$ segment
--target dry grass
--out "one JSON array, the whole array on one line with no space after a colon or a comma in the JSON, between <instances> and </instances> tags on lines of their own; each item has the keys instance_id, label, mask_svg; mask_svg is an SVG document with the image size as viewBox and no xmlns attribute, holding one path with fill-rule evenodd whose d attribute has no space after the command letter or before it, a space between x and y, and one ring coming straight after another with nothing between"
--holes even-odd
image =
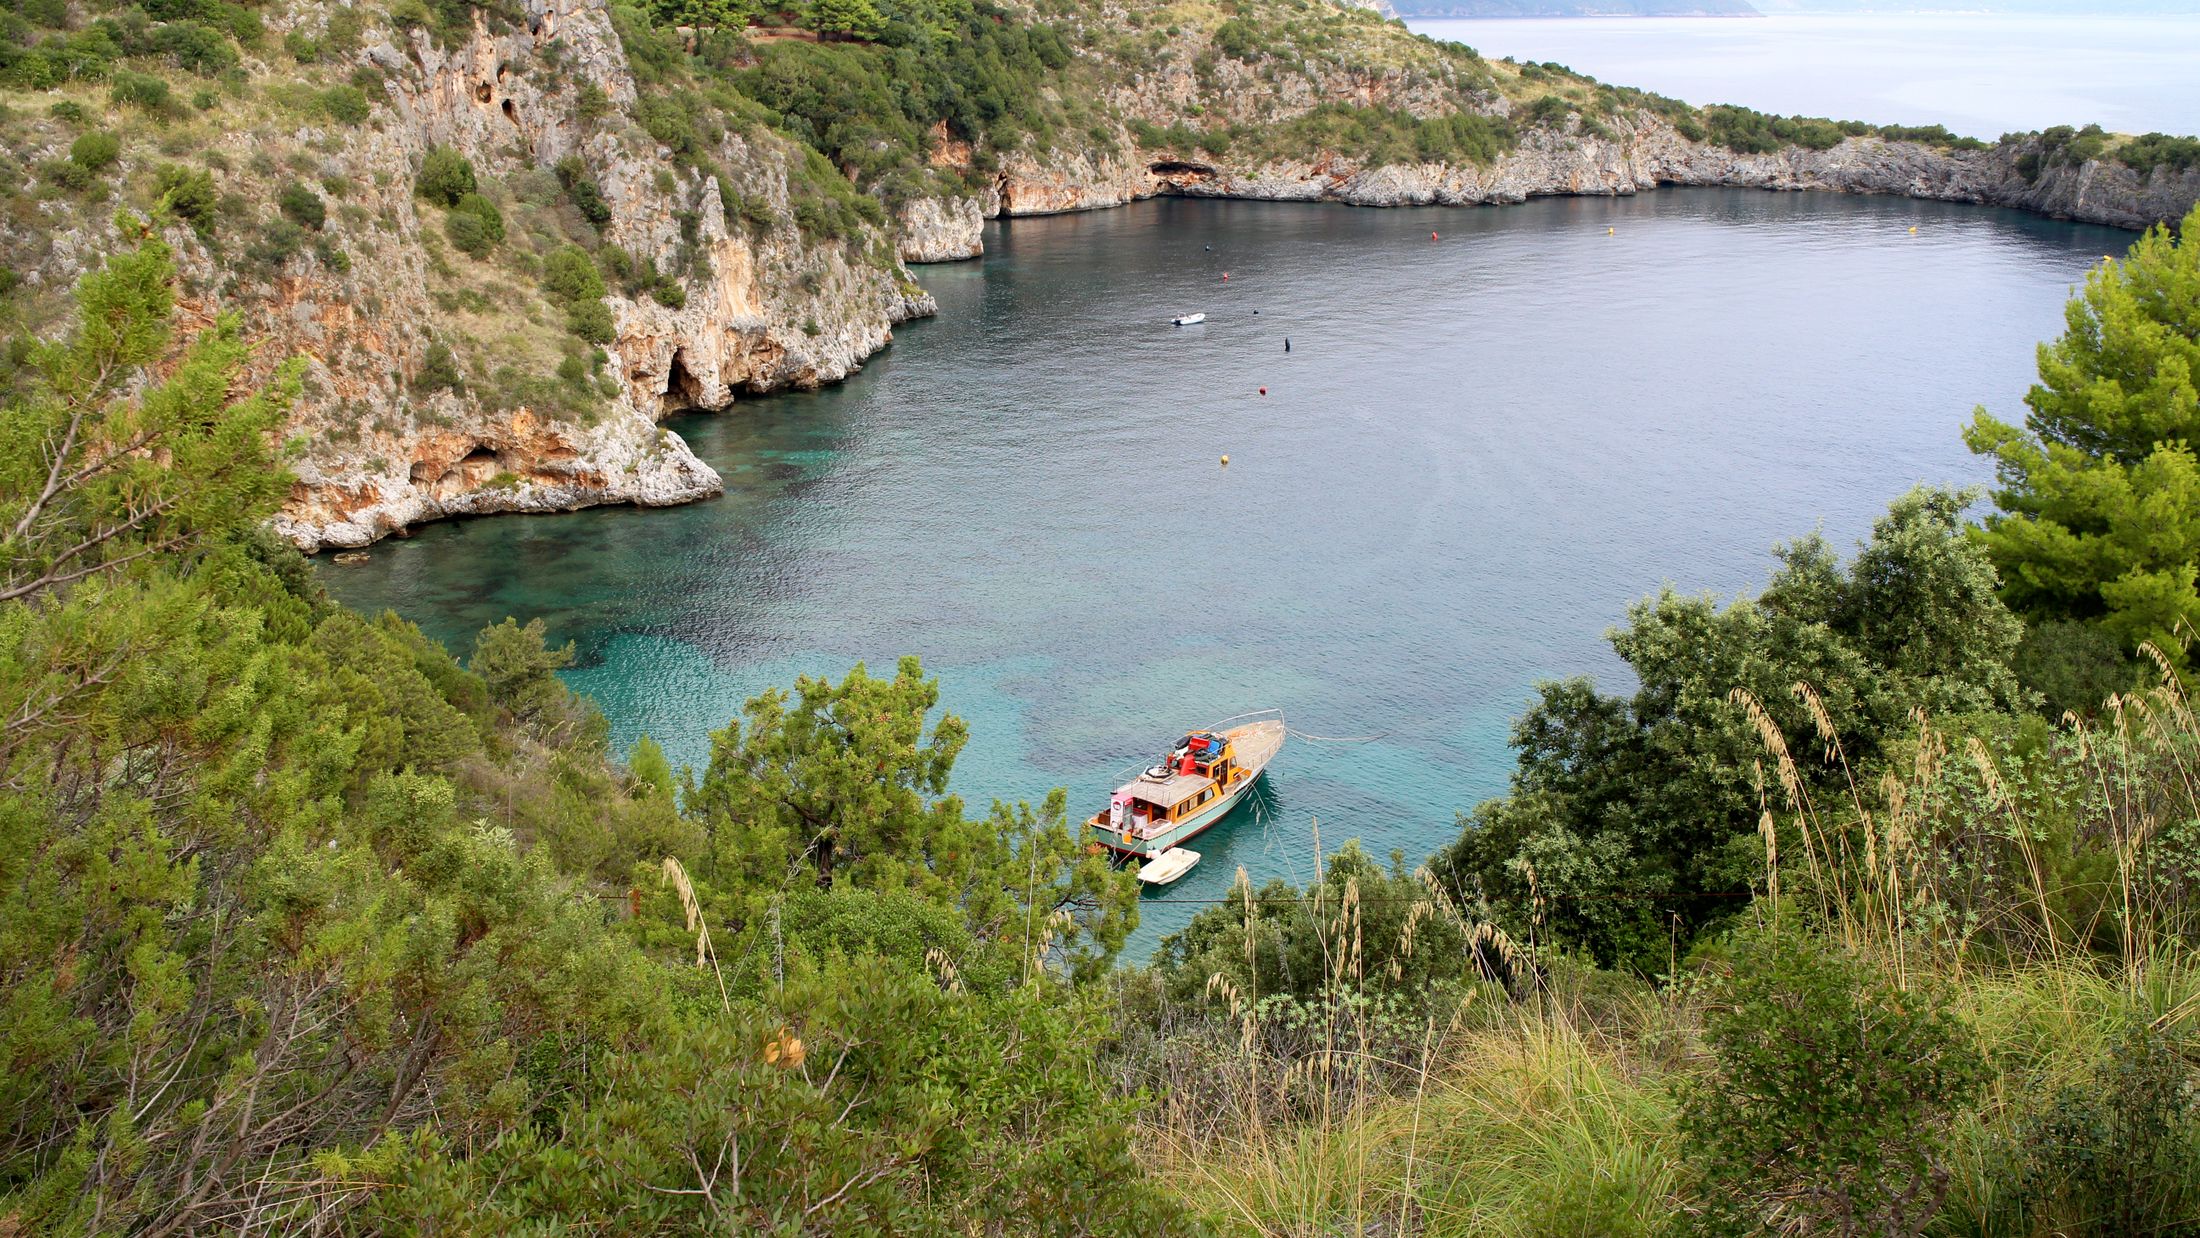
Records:
<instances>
[{"instance_id":1,"label":"dry grass","mask_svg":"<svg viewBox=\"0 0 2200 1238\"><path fill-rule=\"evenodd\" d=\"M2098 726L2066 720L2055 751L2066 781L2049 796L1995 743L1914 714L1915 741L1876 784L1859 779L1811 686L1794 688L1812 722L1812 755L1801 756L1758 701L1735 695L1766 749L1763 816L1768 875L1763 914L1796 914L1883 968L1893 982L1937 993L1973 1030L1992 1071L1980 1105L1961 1118L1950 1142L1951 1196L1934 1232L1978 1234L2008 1221L2008 1132L2049 1098L2082 1086L2135 1024L2166 1030L2200 1021L2200 957L2193 952L2194 912L2167 830L2200 817L2200 727L2169 660L2152 651L2163 672L2159 687L2110 701ZM1597 1002L1569 994L1566 965L1543 956L1535 988L1516 995L1486 985L1443 1026L1430 1021L1414 1061L1373 1051L1381 1038L1345 1004L1313 1053L1287 1065L1262 1058L1257 998L1214 976L1207 993L1238 1029L1222 1110L1157 1104L1143 1131L1186 1199L1231 1231L1250 1234L1621 1235L1687 1232L1678 1183L1677 1089L1697 1068L1698 1013L1684 989ZM1317 917L1334 986L1366 989L1355 888ZM1468 925L1434 884L1403 930L1447 917L1476 945L1516 964L1536 946L1519 947L1490 926ZM1956 888L1948 857L1996 850L1993 883ZM1812 798L1813 785L1837 788L1827 804ZM1814 759L1833 776L1805 776Z\"/></svg>"}]
</instances>

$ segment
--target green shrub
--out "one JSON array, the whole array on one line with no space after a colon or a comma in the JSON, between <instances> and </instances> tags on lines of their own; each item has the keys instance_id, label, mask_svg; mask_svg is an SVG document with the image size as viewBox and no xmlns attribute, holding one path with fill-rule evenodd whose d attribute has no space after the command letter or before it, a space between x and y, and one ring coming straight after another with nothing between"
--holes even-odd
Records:
<instances>
[{"instance_id":1,"label":"green shrub","mask_svg":"<svg viewBox=\"0 0 2200 1238\"><path fill-rule=\"evenodd\" d=\"M96 178L90 171L70 160L53 160L39 164L39 172L48 183L69 191L80 191L90 186Z\"/></svg>"},{"instance_id":2,"label":"green shrub","mask_svg":"<svg viewBox=\"0 0 2200 1238\"><path fill-rule=\"evenodd\" d=\"M157 192L162 203L176 217L189 223L203 235L210 232L215 221L219 201L212 173L206 170L194 170L177 164L166 164L157 169L155 175Z\"/></svg>"},{"instance_id":3,"label":"green shrub","mask_svg":"<svg viewBox=\"0 0 2200 1238\"><path fill-rule=\"evenodd\" d=\"M251 266L265 270L273 270L282 267L303 248L306 234L303 226L287 218L278 218L256 231L246 245L245 258Z\"/></svg>"},{"instance_id":4,"label":"green shrub","mask_svg":"<svg viewBox=\"0 0 2200 1238\"><path fill-rule=\"evenodd\" d=\"M469 160L458 152L446 146L437 146L427 152L416 181L416 192L422 197L444 206L455 206L463 196L476 191L475 174Z\"/></svg>"},{"instance_id":5,"label":"green shrub","mask_svg":"<svg viewBox=\"0 0 2200 1238\"><path fill-rule=\"evenodd\" d=\"M158 114L168 112L173 106L170 87L164 79L128 70L119 70L111 77L110 98L118 105L134 107L149 113Z\"/></svg>"},{"instance_id":6,"label":"green shrub","mask_svg":"<svg viewBox=\"0 0 2200 1238\"><path fill-rule=\"evenodd\" d=\"M2183 173L2200 166L2200 138L2177 136L2154 132L2133 139L2116 150L2115 159L2145 176L2159 169L2166 169L2174 173Z\"/></svg>"},{"instance_id":7,"label":"green shrub","mask_svg":"<svg viewBox=\"0 0 2200 1238\"><path fill-rule=\"evenodd\" d=\"M301 183L291 182L278 193L278 207L283 216L302 227L318 231L325 225L326 207L321 197L311 189Z\"/></svg>"},{"instance_id":8,"label":"green shrub","mask_svg":"<svg viewBox=\"0 0 2200 1238\"><path fill-rule=\"evenodd\" d=\"M601 299L574 304L568 311L568 327L574 335L586 342L597 345L610 344L616 337L615 322L611 310Z\"/></svg>"},{"instance_id":9,"label":"green shrub","mask_svg":"<svg viewBox=\"0 0 2200 1238\"><path fill-rule=\"evenodd\" d=\"M2062 1089L2045 1111L2025 1121L2008 1141L2016 1188L2029 1229L2074 1234L2187 1235L2200 1225L2200 1083L2191 1064L2192 1043L2136 1020L2085 1080Z\"/></svg>"},{"instance_id":10,"label":"green shrub","mask_svg":"<svg viewBox=\"0 0 2200 1238\"><path fill-rule=\"evenodd\" d=\"M481 219L472 213L453 210L445 219L445 231L452 244L462 252L474 258L484 257L494 246Z\"/></svg>"},{"instance_id":11,"label":"green shrub","mask_svg":"<svg viewBox=\"0 0 2200 1238\"><path fill-rule=\"evenodd\" d=\"M505 223L499 209L486 197L478 193L467 193L460 198L453 208L454 212L471 215L480 220L484 236L491 245L501 243L506 235Z\"/></svg>"},{"instance_id":12,"label":"green shrub","mask_svg":"<svg viewBox=\"0 0 2200 1238\"><path fill-rule=\"evenodd\" d=\"M71 144L69 160L88 173L97 173L112 165L119 157L121 146L119 138L111 132L94 130L81 135Z\"/></svg>"},{"instance_id":13,"label":"green shrub","mask_svg":"<svg viewBox=\"0 0 2200 1238\"><path fill-rule=\"evenodd\" d=\"M1871 964L1815 936L1777 927L1743 936L1705 1026L1712 1068L1684 1089L1680 1124L1684 1153L1708 1233L1750 1234L1788 1227L1811 1233L1914 1235L1921 1231L1945 1201L1950 1177L1944 1155L1950 1119L1968 1105L1984 1078L1984 1064L1963 1024L1914 993L1897 988Z\"/></svg>"},{"instance_id":14,"label":"green shrub","mask_svg":"<svg viewBox=\"0 0 2200 1238\"><path fill-rule=\"evenodd\" d=\"M412 385L414 392L425 395L445 390L462 395L464 383L452 351L443 341L432 341L426 353L421 368Z\"/></svg>"},{"instance_id":15,"label":"green shrub","mask_svg":"<svg viewBox=\"0 0 2200 1238\"><path fill-rule=\"evenodd\" d=\"M577 156L568 156L556 165L557 176L580 214L592 225L600 228L609 221L611 214L596 185L587 175L585 166Z\"/></svg>"},{"instance_id":16,"label":"green shrub","mask_svg":"<svg viewBox=\"0 0 2200 1238\"><path fill-rule=\"evenodd\" d=\"M172 21L156 28L151 38L151 50L168 59L181 69L206 77L216 76L238 66L237 54L224 34L198 21Z\"/></svg>"},{"instance_id":17,"label":"green shrub","mask_svg":"<svg viewBox=\"0 0 2200 1238\"><path fill-rule=\"evenodd\" d=\"M371 114L371 102L365 91L354 85L341 85L324 90L317 98L318 106L333 120L344 125L357 125L365 122Z\"/></svg>"},{"instance_id":18,"label":"green shrub","mask_svg":"<svg viewBox=\"0 0 2200 1238\"><path fill-rule=\"evenodd\" d=\"M544 288L558 301L568 304L586 300L600 299L608 290L594 262L586 251L577 246L568 244L553 251L544 258L543 274Z\"/></svg>"},{"instance_id":19,"label":"green shrub","mask_svg":"<svg viewBox=\"0 0 2200 1238\"><path fill-rule=\"evenodd\" d=\"M88 119L83 107L72 100L65 99L49 105L48 114L57 119L77 124L83 123Z\"/></svg>"}]
</instances>

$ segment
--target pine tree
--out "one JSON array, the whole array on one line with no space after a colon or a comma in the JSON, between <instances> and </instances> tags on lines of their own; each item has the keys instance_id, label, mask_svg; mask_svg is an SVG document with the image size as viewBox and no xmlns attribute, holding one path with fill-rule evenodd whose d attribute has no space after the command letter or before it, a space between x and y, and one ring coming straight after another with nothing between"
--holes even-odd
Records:
<instances>
[{"instance_id":1,"label":"pine tree","mask_svg":"<svg viewBox=\"0 0 2200 1238\"><path fill-rule=\"evenodd\" d=\"M2138 241L2122 263L2106 262L2089 276L2084 291L2069 302L2065 335L2039 349L2039 381L2025 398L2030 411L2021 430L1978 410L1965 438L1974 452L1995 457L2001 487L1994 496L2000 512L1989 516L1977 534L2002 577L2004 596L2012 608L2037 620L2078 620L2098 624L2132 647L2146 640L2177 657L2179 628L2200 621L2200 410L2200 249L2191 241L2200 219L2198 208L2184 220L2182 243L2160 226Z\"/></svg>"}]
</instances>

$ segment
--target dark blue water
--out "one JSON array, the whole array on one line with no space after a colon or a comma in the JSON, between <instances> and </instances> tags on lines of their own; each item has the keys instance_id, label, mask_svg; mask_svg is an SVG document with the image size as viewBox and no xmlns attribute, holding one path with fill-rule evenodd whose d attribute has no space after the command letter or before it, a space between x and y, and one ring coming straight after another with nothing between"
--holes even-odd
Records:
<instances>
[{"instance_id":1,"label":"dark blue water","mask_svg":"<svg viewBox=\"0 0 2200 1238\"><path fill-rule=\"evenodd\" d=\"M1633 600L1666 584L1727 594L1762 581L1773 541L1820 527L1845 545L1913 481L1985 481L1957 434L1976 403L2012 416L2071 285L2131 234L1987 210L1903 201L1728 191L1665 191L1631 200L1548 200L1508 209L1384 211L1305 205L1170 201L991 228L983 262L918 269L942 307L841 388L756 401L674 424L729 483L725 498L674 510L615 509L439 524L323 576L346 603L394 608L457 648L503 615L540 616L584 655L569 681L601 702L622 745L646 730L679 761L703 762L708 735L762 687L918 652L973 731L955 783L976 804L1068 786L1083 812L1103 804L1109 776L1190 726L1249 709L1280 706L1299 731L1376 742L1287 744L1261 802L1205 836L1201 868L1147 907L1142 946L1227 889L1235 870L1306 878L1316 817L1325 849L1353 836L1416 861L1453 834L1455 813L1504 788L1507 727L1539 678L1585 672L1625 684L1601 637ZM1197 309L1208 324L1176 330L1169 317Z\"/></svg>"}]
</instances>

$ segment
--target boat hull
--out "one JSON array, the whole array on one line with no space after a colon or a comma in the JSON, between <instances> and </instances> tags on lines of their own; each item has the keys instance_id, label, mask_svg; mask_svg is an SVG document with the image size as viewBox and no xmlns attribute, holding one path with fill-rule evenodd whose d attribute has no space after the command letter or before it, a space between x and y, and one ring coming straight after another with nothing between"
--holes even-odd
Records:
<instances>
[{"instance_id":1,"label":"boat hull","mask_svg":"<svg viewBox=\"0 0 2200 1238\"><path fill-rule=\"evenodd\" d=\"M1171 848L1184 845L1224 819L1265 775L1265 769L1237 783L1202 811L1149 838L1142 838L1129 845L1124 844L1120 835L1110 831L1103 825L1093 826L1098 841L1120 857L1143 862L1157 857Z\"/></svg>"}]
</instances>

